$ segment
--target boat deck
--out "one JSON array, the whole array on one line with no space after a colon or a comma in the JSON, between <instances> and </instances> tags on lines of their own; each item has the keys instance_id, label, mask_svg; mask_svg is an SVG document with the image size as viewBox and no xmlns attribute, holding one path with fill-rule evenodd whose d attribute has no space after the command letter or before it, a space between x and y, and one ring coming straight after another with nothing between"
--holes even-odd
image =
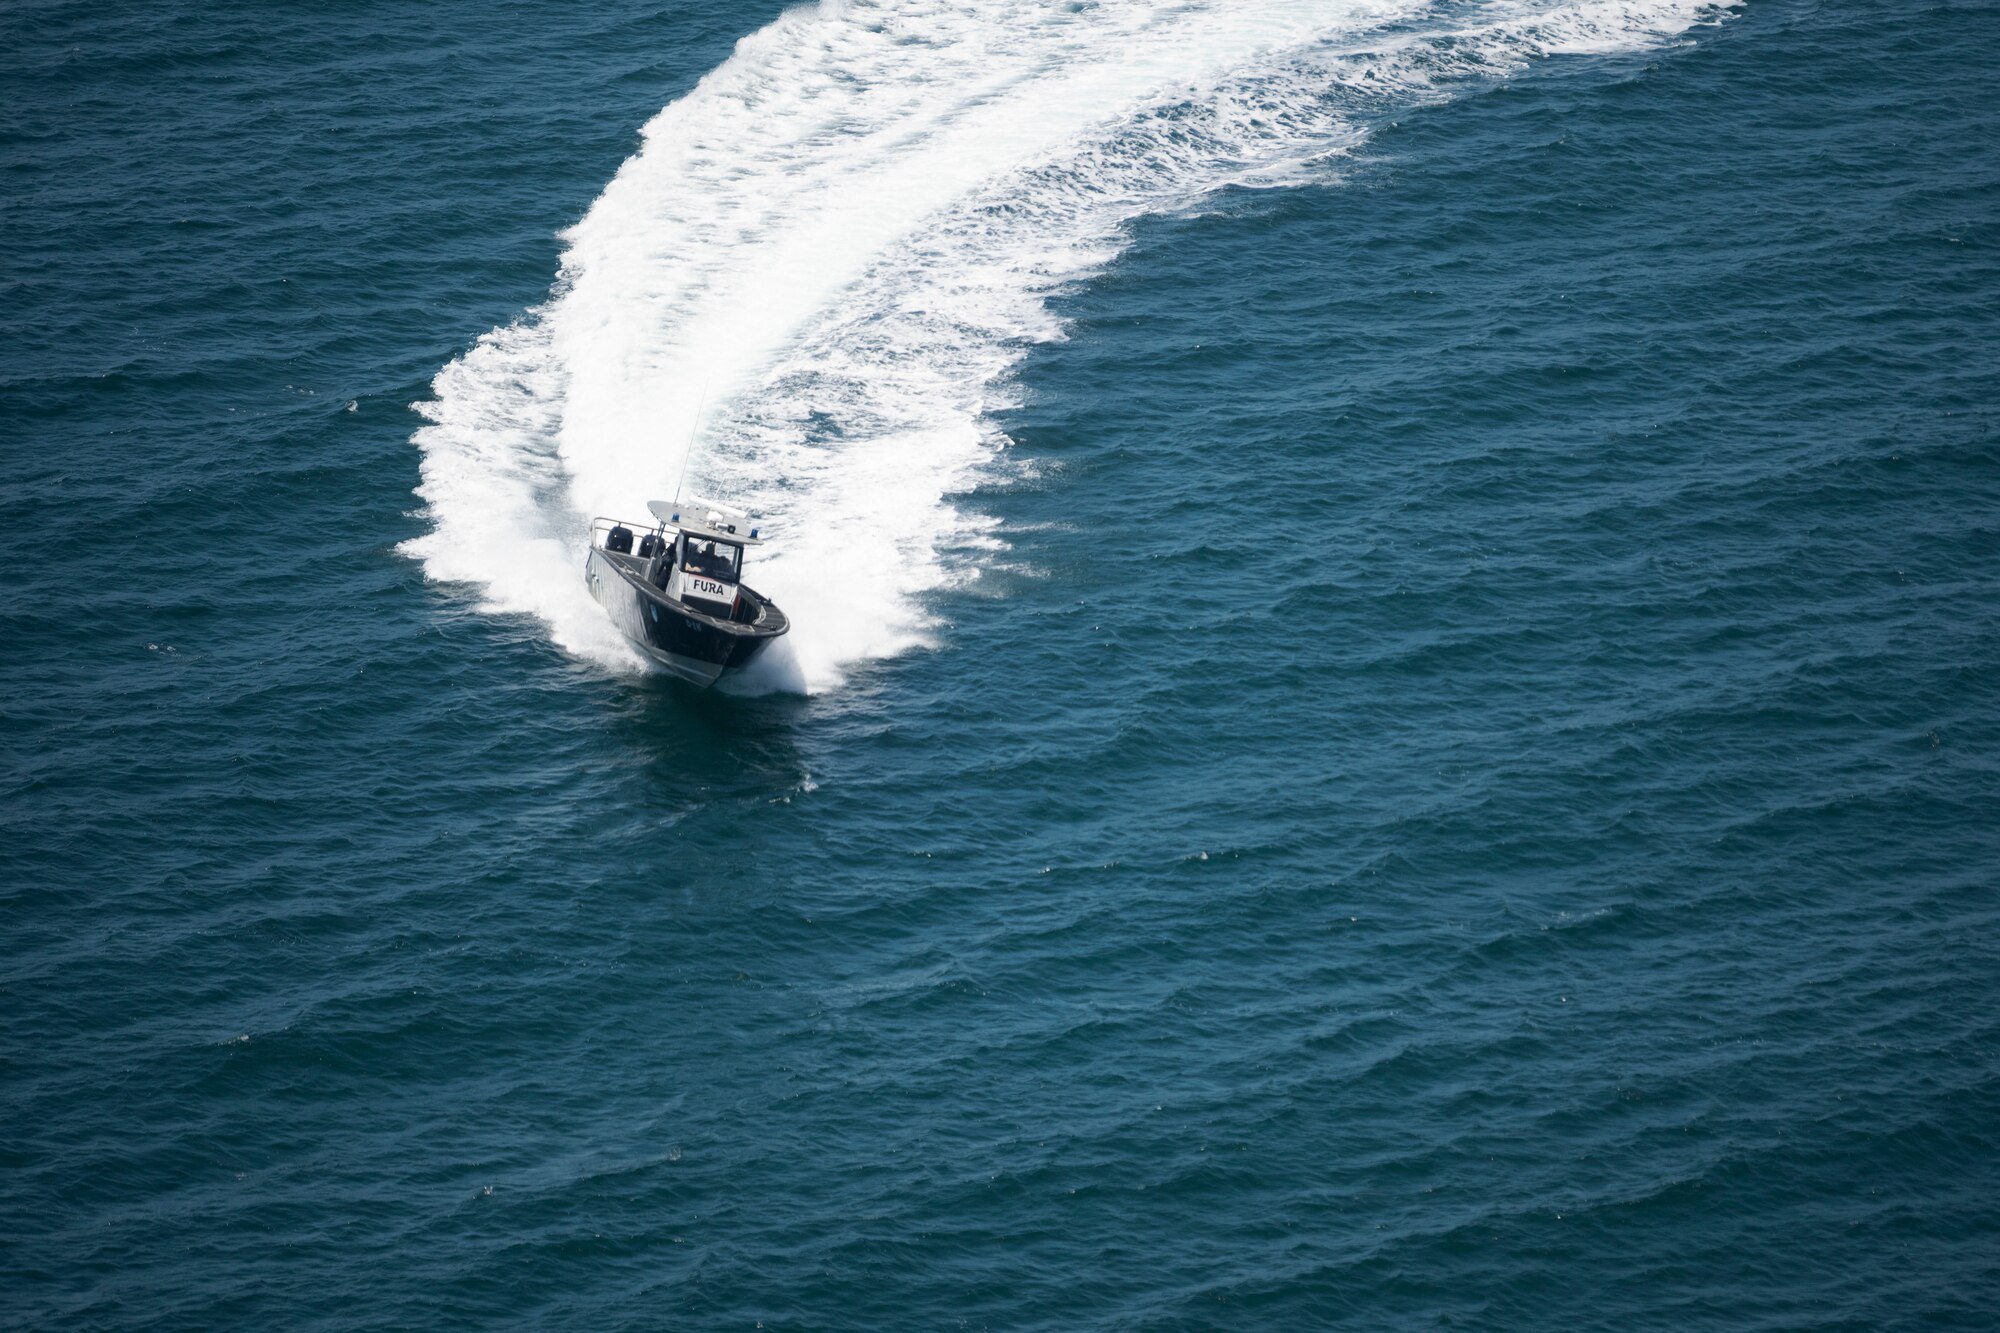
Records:
<instances>
[{"instance_id":1,"label":"boat deck","mask_svg":"<svg viewBox=\"0 0 2000 1333\"><path fill-rule=\"evenodd\" d=\"M671 597L650 582L646 574L652 559L600 547L595 552L627 575L636 587L648 597L683 614L700 618L721 627L736 629L749 628L781 632L786 623L786 617L769 598L744 585L739 585L740 599L734 613L725 617Z\"/></svg>"}]
</instances>

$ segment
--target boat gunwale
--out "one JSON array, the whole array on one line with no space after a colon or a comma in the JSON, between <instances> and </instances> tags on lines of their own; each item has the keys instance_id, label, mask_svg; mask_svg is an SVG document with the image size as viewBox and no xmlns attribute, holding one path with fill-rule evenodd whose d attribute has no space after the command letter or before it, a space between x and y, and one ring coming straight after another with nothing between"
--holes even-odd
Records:
<instances>
[{"instance_id":1,"label":"boat gunwale","mask_svg":"<svg viewBox=\"0 0 2000 1333\"><path fill-rule=\"evenodd\" d=\"M715 628L740 637L777 637L789 631L789 618L774 600L745 584L738 584L739 593L757 604L760 613L755 621L747 622L724 618L669 596L644 577L642 563L637 556L611 551L593 542L592 554L601 556L642 596L671 610L697 619Z\"/></svg>"}]
</instances>

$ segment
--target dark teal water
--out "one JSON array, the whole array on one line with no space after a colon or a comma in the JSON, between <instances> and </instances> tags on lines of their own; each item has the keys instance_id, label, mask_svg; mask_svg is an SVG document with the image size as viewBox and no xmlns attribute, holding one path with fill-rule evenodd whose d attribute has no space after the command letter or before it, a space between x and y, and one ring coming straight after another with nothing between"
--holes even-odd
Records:
<instances>
[{"instance_id":1,"label":"dark teal water","mask_svg":"<svg viewBox=\"0 0 2000 1333\"><path fill-rule=\"evenodd\" d=\"M818 52L824 92L973 136L901 175L838 169L799 207L826 227L825 290L797 281L770 228L664 246L559 336L630 320L640 347L506 376L542 417L436 377L491 328L535 330L566 243L657 111L685 94L778 6L24 6L3 23L0 605L0 1322L44 1328L1992 1328L2000 1285L2000 12L1987 4L1750 2L1716 22L1459 62L1477 6L1409 7L1324 40L1440 67L1436 84L1381 87L1240 59L1323 162L1218 136L1197 93L1155 97L1189 159L1143 149L1144 120L1064 141L1019 194L977 156L1005 101L895 110L937 62L1001 58L1056 21L1074 70L1140 51L1050 12L805 15L771 45ZM562 622L571 588L448 569L435 544L500 506L412 491L464 440L537 482L534 528L507 528L477 559L566 528L565 468L606 471L582 417L650 376L644 340L680 329L673 282L736 264L787 282L727 307L769 317L696 467L762 493L808 690L725 699L631 672ZM841 202L893 207L964 162L956 222L903 231ZM758 202L782 196L765 144L708 130L705 151ZM782 560L826 531L873 548L822 586ZM1108 222L1020 221L1079 183L1131 200ZM676 175L626 220L722 206ZM858 508L854 480L914 479L923 502ZM961 304L867 296L907 269ZM794 83L774 79L748 125L784 127ZM1166 39L1156 81L1225 40ZM798 170L841 150L836 105ZM1010 324L1018 306L1066 319L1064 338Z\"/></svg>"}]
</instances>

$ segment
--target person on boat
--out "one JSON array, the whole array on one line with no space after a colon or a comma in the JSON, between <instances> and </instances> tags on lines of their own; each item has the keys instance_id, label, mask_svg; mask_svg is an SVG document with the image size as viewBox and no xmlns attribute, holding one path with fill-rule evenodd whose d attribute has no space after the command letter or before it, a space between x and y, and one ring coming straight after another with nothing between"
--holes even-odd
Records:
<instances>
[{"instance_id":1,"label":"person on boat","mask_svg":"<svg viewBox=\"0 0 2000 1333\"><path fill-rule=\"evenodd\" d=\"M690 558L687 566L700 574L726 580L730 575L729 562L718 550L714 541L703 541L698 544L690 543Z\"/></svg>"}]
</instances>

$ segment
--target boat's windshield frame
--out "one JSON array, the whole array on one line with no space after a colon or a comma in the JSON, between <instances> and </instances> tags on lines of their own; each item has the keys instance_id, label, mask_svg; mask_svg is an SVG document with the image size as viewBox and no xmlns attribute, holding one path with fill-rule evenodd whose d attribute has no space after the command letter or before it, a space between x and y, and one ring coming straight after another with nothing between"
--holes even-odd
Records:
<instances>
[{"instance_id":1,"label":"boat's windshield frame","mask_svg":"<svg viewBox=\"0 0 2000 1333\"><path fill-rule=\"evenodd\" d=\"M700 537L684 533L679 535L680 549L677 555L683 569L691 573L733 584L740 581L744 547L739 544L716 538ZM707 552L697 552L697 545L709 548Z\"/></svg>"}]
</instances>

